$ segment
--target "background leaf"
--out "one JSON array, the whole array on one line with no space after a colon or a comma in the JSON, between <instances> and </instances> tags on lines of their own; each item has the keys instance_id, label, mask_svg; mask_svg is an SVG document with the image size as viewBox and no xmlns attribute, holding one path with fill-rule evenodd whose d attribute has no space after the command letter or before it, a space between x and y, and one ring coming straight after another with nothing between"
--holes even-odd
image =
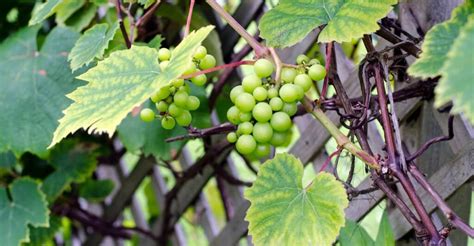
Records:
<instances>
[{"instance_id":1,"label":"background leaf","mask_svg":"<svg viewBox=\"0 0 474 246\"><path fill-rule=\"evenodd\" d=\"M363 227L359 225L355 222L350 220L346 220L346 222L345 226L341 229L339 237L339 242L341 246L350 246L354 245L361 246L372 246L376 245L374 241ZM382 245L387 246L384 244L379 244L377 245Z\"/></svg>"},{"instance_id":2,"label":"background leaf","mask_svg":"<svg viewBox=\"0 0 474 246\"><path fill-rule=\"evenodd\" d=\"M348 42L355 38L359 38L364 34L378 30L377 21L386 16L388 12L392 9L392 5L396 4L397 0L317 0L313 1L295 0L280 0L279 4L263 16L259 24L261 35L267 42L268 46L279 47L285 47L295 44L304 38L314 29L319 26L326 24L325 28L319 33L318 42L328 42L332 41L341 42Z\"/></svg>"},{"instance_id":3,"label":"background leaf","mask_svg":"<svg viewBox=\"0 0 474 246\"><path fill-rule=\"evenodd\" d=\"M267 161L261 166L257 178L252 187L245 191L245 198L252 202L245 219L249 222L249 232L255 245L331 245L339 234L339 230L344 224L344 210L348 205L347 196L342 184L329 173L319 173L309 185L304 188L302 184L303 172L303 164L293 156L288 154L278 154L274 159Z\"/></svg>"},{"instance_id":4,"label":"background leaf","mask_svg":"<svg viewBox=\"0 0 474 246\"><path fill-rule=\"evenodd\" d=\"M114 182L111 180L96 180L88 179L87 181L81 184L79 189L79 193L81 197L93 202L99 202L103 200L113 191L114 187Z\"/></svg>"},{"instance_id":5,"label":"background leaf","mask_svg":"<svg viewBox=\"0 0 474 246\"><path fill-rule=\"evenodd\" d=\"M47 0L47 1L43 3L33 10L32 17L29 22L29 25L33 25L37 24L41 22L45 19L50 16L54 13L55 9L61 2L61 0Z\"/></svg>"},{"instance_id":6,"label":"background leaf","mask_svg":"<svg viewBox=\"0 0 474 246\"><path fill-rule=\"evenodd\" d=\"M14 166L16 162L16 159L13 153L9 151L7 152L0 153L0 168L4 168L6 169L10 168Z\"/></svg>"},{"instance_id":7,"label":"background leaf","mask_svg":"<svg viewBox=\"0 0 474 246\"><path fill-rule=\"evenodd\" d=\"M51 147L69 134L81 128L89 128L89 132L105 132L112 135L116 128L131 110L142 103L162 86L181 75L187 65L192 62L192 54L214 27L208 26L190 34L173 50L171 60L164 71L160 70L158 62L158 50L143 46L134 46L128 50L114 52L107 58L78 78L89 81L88 85L79 88L67 96L75 102L64 111L64 116L54 134Z\"/></svg>"},{"instance_id":8,"label":"background leaf","mask_svg":"<svg viewBox=\"0 0 474 246\"><path fill-rule=\"evenodd\" d=\"M40 191L38 183L28 178L18 178L10 186L11 201L10 201L6 189L0 186L0 222L1 244L5 246L16 246L20 244L20 242L29 242L29 230L28 225L37 226L48 226L49 212L44 194Z\"/></svg>"},{"instance_id":9,"label":"background leaf","mask_svg":"<svg viewBox=\"0 0 474 246\"><path fill-rule=\"evenodd\" d=\"M66 60L68 53L79 36L79 34L65 28L60 27L53 29L47 37L40 51L37 50L37 42L36 37L39 26L23 29L11 36L0 45L0 112L0 152L11 149L16 155L28 151L38 154L44 154L49 143L62 111L71 103L64 95L70 92L83 83L74 79Z\"/></svg>"},{"instance_id":10,"label":"background leaf","mask_svg":"<svg viewBox=\"0 0 474 246\"><path fill-rule=\"evenodd\" d=\"M387 211L385 210L382 215L377 236L375 243L375 245L394 246L395 242L394 233L389 220Z\"/></svg>"},{"instance_id":11,"label":"background leaf","mask_svg":"<svg viewBox=\"0 0 474 246\"><path fill-rule=\"evenodd\" d=\"M29 226L29 232L30 242L23 245L32 246L42 246L47 245L47 244L54 236L56 232L60 229L62 225L61 222L61 218L57 216L50 216L49 221L49 227L37 227Z\"/></svg>"},{"instance_id":12,"label":"background leaf","mask_svg":"<svg viewBox=\"0 0 474 246\"><path fill-rule=\"evenodd\" d=\"M55 19L58 24L60 24L64 25L64 24L69 17L70 17L85 4L86 0L65 0L67 1L62 1L56 6L55 10L56 14Z\"/></svg>"}]
</instances>

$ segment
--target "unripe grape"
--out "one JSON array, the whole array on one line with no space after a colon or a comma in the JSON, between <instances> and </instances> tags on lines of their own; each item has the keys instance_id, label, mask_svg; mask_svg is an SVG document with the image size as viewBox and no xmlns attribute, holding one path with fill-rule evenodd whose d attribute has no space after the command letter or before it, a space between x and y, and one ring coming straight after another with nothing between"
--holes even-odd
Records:
<instances>
[{"instance_id":1,"label":"unripe grape","mask_svg":"<svg viewBox=\"0 0 474 246\"><path fill-rule=\"evenodd\" d=\"M311 79L315 81L319 81L325 78L326 74L326 70L325 69L322 65L318 64L316 64L312 66L308 69L308 74Z\"/></svg>"},{"instance_id":2,"label":"unripe grape","mask_svg":"<svg viewBox=\"0 0 474 246\"><path fill-rule=\"evenodd\" d=\"M201 60L199 64L199 68L203 70L212 68L216 66L216 59L211 55L205 55L205 57Z\"/></svg>"},{"instance_id":3,"label":"unripe grape","mask_svg":"<svg viewBox=\"0 0 474 246\"><path fill-rule=\"evenodd\" d=\"M267 95L270 99L278 96L278 90L276 88L272 87L273 88L269 88L268 91Z\"/></svg>"},{"instance_id":4,"label":"unripe grape","mask_svg":"<svg viewBox=\"0 0 474 246\"><path fill-rule=\"evenodd\" d=\"M184 85L184 79L175 79L171 81L171 83L174 87L179 88Z\"/></svg>"},{"instance_id":5,"label":"unripe grape","mask_svg":"<svg viewBox=\"0 0 474 246\"><path fill-rule=\"evenodd\" d=\"M173 98L174 102L178 107L182 108L186 108L187 106L188 98L188 94L185 92L177 92L174 96Z\"/></svg>"},{"instance_id":6,"label":"unripe grape","mask_svg":"<svg viewBox=\"0 0 474 246\"><path fill-rule=\"evenodd\" d=\"M273 63L266 59L260 59L256 61L254 65L254 70L256 75L261 78L265 78L270 76L273 73L274 69Z\"/></svg>"},{"instance_id":7,"label":"unripe grape","mask_svg":"<svg viewBox=\"0 0 474 246\"><path fill-rule=\"evenodd\" d=\"M239 116L240 121L243 122L247 122L251 120L252 118L252 113L250 112L241 112Z\"/></svg>"},{"instance_id":8,"label":"unripe grape","mask_svg":"<svg viewBox=\"0 0 474 246\"><path fill-rule=\"evenodd\" d=\"M271 141L270 139L270 144L276 147L282 146L287 142L288 134L289 134L287 130L287 132L277 132L275 131L273 135Z\"/></svg>"},{"instance_id":9,"label":"unripe grape","mask_svg":"<svg viewBox=\"0 0 474 246\"><path fill-rule=\"evenodd\" d=\"M280 98L285 102L293 102L297 100L299 96L299 92L297 87L296 89L296 85L292 84L286 84L282 86L279 91Z\"/></svg>"},{"instance_id":10,"label":"unripe grape","mask_svg":"<svg viewBox=\"0 0 474 246\"><path fill-rule=\"evenodd\" d=\"M189 96L187 100L186 107L187 109L193 111L198 109L200 105L200 99L195 96Z\"/></svg>"},{"instance_id":11,"label":"unripe grape","mask_svg":"<svg viewBox=\"0 0 474 246\"><path fill-rule=\"evenodd\" d=\"M306 92L310 89L312 85L312 81L310 77L306 74L300 74L295 77L294 84L302 87L304 91L305 92Z\"/></svg>"},{"instance_id":12,"label":"unripe grape","mask_svg":"<svg viewBox=\"0 0 474 246\"><path fill-rule=\"evenodd\" d=\"M204 58L207 54L207 49L203 46L199 46L196 50L193 57L196 59L200 60Z\"/></svg>"},{"instance_id":13,"label":"unripe grape","mask_svg":"<svg viewBox=\"0 0 474 246\"><path fill-rule=\"evenodd\" d=\"M243 135L247 135L251 134L253 130L253 126L252 123L248 122L242 122L244 123L240 123L238 126L237 132Z\"/></svg>"},{"instance_id":14,"label":"unripe grape","mask_svg":"<svg viewBox=\"0 0 474 246\"><path fill-rule=\"evenodd\" d=\"M268 156L271 152L271 148L269 144L258 144L256 148L254 153L256 157L261 158Z\"/></svg>"},{"instance_id":15,"label":"unripe grape","mask_svg":"<svg viewBox=\"0 0 474 246\"><path fill-rule=\"evenodd\" d=\"M243 135L239 137L236 143L236 148L238 152L245 155L250 154L255 151L257 144L254 138L250 135Z\"/></svg>"},{"instance_id":16,"label":"unripe grape","mask_svg":"<svg viewBox=\"0 0 474 246\"><path fill-rule=\"evenodd\" d=\"M284 82L291 83L292 83L297 75L297 71L293 68L284 67L281 72L281 78Z\"/></svg>"},{"instance_id":17,"label":"unripe grape","mask_svg":"<svg viewBox=\"0 0 474 246\"><path fill-rule=\"evenodd\" d=\"M268 94L266 89L260 86L260 87L255 88L254 92L253 90L253 95L256 100L259 101L263 101L267 99L267 94Z\"/></svg>"},{"instance_id":18,"label":"unripe grape","mask_svg":"<svg viewBox=\"0 0 474 246\"><path fill-rule=\"evenodd\" d=\"M310 59L305 55L303 54L299 54L301 55L298 55L296 59L296 63L302 65L300 64L308 63Z\"/></svg>"},{"instance_id":19,"label":"unripe grape","mask_svg":"<svg viewBox=\"0 0 474 246\"><path fill-rule=\"evenodd\" d=\"M273 111L278 111L282 109L284 104L280 97L275 97L271 99L269 103Z\"/></svg>"},{"instance_id":20,"label":"unripe grape","mask_svg":"<svg viewBox=\"0 0 474 246\"><path fill-rule=\"evenodd\" d=\"M155 103L165 99L169 96L170 96L170 87L168 86L169 85L161 87L153 96L152 94L151 100Z\"/></svg>"},{"instance_id":21,"label":"unripe grape","mask_svg":"<svg viewBox=\"0 0 474 246\"><path fill-rule=\"evenodd\" d=\"M254 74L250 75L248 75L243 78L242 82L242 86L245 92L252 93L253 93L254 89L262 85L262 82L260 78Z\"/></svg>"},{"instance_id":22,"label":"unripe grape","mask_svg":"<svg viewBox=\"0 0 474 246\"><path fill-rule=\"evenodd\" d=\"M186 92L188 94L190 93L191 89L189 86L190 85L184 84L183 86L179 87L178 91L182 92Z\"/></svg>"},{"instance_id":23,"label":"unripe grape","mask_svg":"<svg viewBox=\"0 0 474 246\"><path fill-rule=\"evenodd\" d=\"M176 118L176 123L181 126L189 126L191 124L192 118L191 113L187 110L182 110L182 113L177 117Z\"/></svg>"},{"instance_id":24,"label":"unripe grape","mask_svg":"<svg viewBox=\"0 0 474 246\"><path fill-rule=\"evenodd\" d=\"M296 88L297 96L297 101L298 101L303 99L305 94L304 90L301 86L297 85L294 84L295 90Z\"/></svg>"},{"instance_id":25,"label":"unripe grape","mask_svg":"<svg viewBox=\"0 0 474 246\"><path fill-rule=\"evenodd\" d=\"M174 117L177 117L184 111L174 103L171 103L168 108L168 111L170 115Z\"/></svg>"},{"instance_id":26,"label":"unripe grape","mask_svg":"<svg viewBox=\"0 0 474 246\"><path fill-rule=\"evenodd\" d=\"M260 143L265 143L269 142L272 138L274 132L272 127L271 127L270 123L266 122L264 123L258 122L253 126L253 130L252 134L256 141Z\"/></svg>"},{"instance_id":27,"label":"unripe grape","mask_svg":"<svg viewBox=\"0 0 474 246\"><path fill-rule=\"evenodd\" d=\"M291 128L292 124L292 122L290 118L287 113L281 112L277 112L272 115L270 123L273 129L277 131L282 132L287 130Z\"/></svg>"},{"instance_id":28,"label":"unripe grape","mask_svg":"<svg viewBox=\"0 0 474 246\"><path fill-rule=\"evenodd\" d=\"M233 87L232 90L230 92L230 98L233 103L235 103L235 101L237 97L238 96L243 93L244 93L244 90L242 86L240 85Z\"/></svg>"},{"instance_id":29,"label":"unripe grape","mask_svg":"<svg viewBox=\"0 0 474 246\"><path fill-rule=\"evenodd\" d=\"M165 101L161 101L155 104L155 105L158 111L162 112L166 112L167 111L169 106L168 103L165 102Z\"/></svg>"},{"instance_id":30,"label":"unripe grape","mask_svg":"<svg viewBox=\"0 0 474 246\"><path fill-rule=\"evenodd\" d=\"M308 65L320 64L320 61L318 59L315 58L311 59L308 63Z\"/></svg>"},{"instance_id":31,"label":"unripe grape","mask_svg":"<svg viewBox=\"0 0 474 246\"><path fill-rule=\"evenodd\" d=\"M281 111L284 112L290 116L294 116L292 115L296 114L297 110L297 104L295 103L284 103L282 108Z\"/></svg>"},{"instance_id":32,"label":"unripe grape","mask_svg":"<svg viewBox=\"0 0 474 246\"><path fill-rule=\"evenodd\" d=\"M145 108L141 110L140 114L140 118L145 122L150 122L154 120L155 118L155 112L152 110L148 108Z\"/></svg>"},{"instance_id":33,"label":"unripe grape","mask_svg":"<svg viewBox=\"0 0 474 246\"><path fill-rule=\"evenodd\" d=\"M236 125L240 123L240 110L235 106L233 106L229 108L227 112L227 118L232 124Z\"/></svg>"},{"instance_id":34,"label":"unripe grape","mask_svg":"<svg viewBox=\"0 0 474 246\"><path fill-rule=\"evenodd\" d=\"M158 55L158 59L161 61L168 61L170 59L171 55L171 51L169 49L165 48L161 48L160 50L159 48Z\"/></svg>"},{"instance_id":35,"label":"unripe grape","mask_svg":"<svg viewBox=\"0 0 474 246\"><path fill-rule=\"evenodd\" d=\"M166 116L161 120L161 124L164 129L170 130L174 128L176 124L176 123L173 117Z\"/></svg>"},{"instance_id":36,"label":"unripe grape","mask_svg":"<svg viewBox=\"0 0 474 246\"><path fill-rule=\"evenodd\" d=\"M230 143L235 143L237 140L237 136L235 132L231 132L227 134L227 141Z\"/></svg>"},{"instance_id":37,"label":"unripe grape","mask_svg":"<svg viewBox=\"0 0 474 246\"><path fill-rule=\"evenodd\" d=\"M191 80L195 85L200 86L204 86L206 84L207 80L207 76L205 74L201 74L196 76L192 78L191 79Z\"/></svg>"},{"instance_id":38,"label":"unripe grape","mask_svg":"<svg viewBox=\"0 0 474 246\"><path fill-rule=\"evenodd\" d=\"M250 112L255 107L255 103L256 103L254 98L251 94L247 93L243 93L237 97L236 100L235 104L241 112Z\"/></svg>"},{"instance_id":39,"label":"unripe grape","mask_svg":"<svg viewBox=\"0 0 474 246\"><path fill-rule=\"evenodd\" d=\"M268 103L264 102L260 102L256 104L252 111L252 114L255 119L259 122L266 122L270 120L272 116L272 109L270 105Z\"/></svg>"}]
</instances>

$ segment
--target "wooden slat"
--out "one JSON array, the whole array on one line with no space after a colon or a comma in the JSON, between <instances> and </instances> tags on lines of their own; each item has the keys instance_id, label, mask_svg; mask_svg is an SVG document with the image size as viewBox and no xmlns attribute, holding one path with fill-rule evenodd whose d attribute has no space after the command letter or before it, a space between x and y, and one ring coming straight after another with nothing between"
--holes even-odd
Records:
<instances>
[{"instance_id":1,"label":"wooden slat","mask_svg":"<svg viewBox=\"0 0 474 246\"><path fill-rule=\"evenodd\" d=\"M243 236L247 233L248 223L244 219L246 212L251 203L246 200L242 200L242 202L236 210L235 217L228 221L226 225L216 237L211 241L210 246L232 246L236 245Z\"/></svg>"}]
</instances>

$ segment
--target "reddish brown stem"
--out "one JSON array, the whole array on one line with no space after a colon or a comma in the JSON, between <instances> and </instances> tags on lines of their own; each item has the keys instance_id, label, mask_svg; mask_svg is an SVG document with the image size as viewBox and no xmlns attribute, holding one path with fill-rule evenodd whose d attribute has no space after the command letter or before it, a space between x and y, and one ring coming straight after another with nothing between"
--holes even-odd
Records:
<instances>
[{"instance_id":1,"label":"reddish brown stem","mask_svg":"<svg viewBox=\"0 0 474 246\"><path fill-rule=\"evenodd\" d=\"M115 0L115 5L117 16L122 34L127 47L128 48L130 49L131 47L131 42L129 38L126 30L124 25L122 13L121 8L121 4L120 0Z\"/></svg>"},{"instance_id":2,"label":"reddish brown stem","mask_svg":"<svg viewBox=\"0 0 474 246\"><path fill-rule=\"evenodd\" d=\"M337 150L332 153L325 161L321 167L319 171L320 172L324 171L331 162L332 158L336 156L336 155L340 155L340 152L341 154L343 148L337 148Z\"/></svg>"},{"instance_id":3,"label":"reddish brown stem","mask_svg":"<svg viewBox=\"0 0 474 246\"><path fill-rule=\"evenodd\" d=\"M191 21L194 7L195 1L196 0L190 0L189 12L188 13L186 24L184 36L186 37L189 34Z\"/></svg>"},{"instance_id":4,"label":"reddish brown stem","mask_svg":"<svg viewBox=\"0 0 474 246\"><path fill-rule=\"evenodd\" d=\"M331 62L333 49L333 42L331 42L326 45L326 46L325 68L328 75L329 74L331 66ZM321 101L322 100L326 99L327 95L327 92L329 84L329 76L325 76L320 96Z\"/></svg>"}]
</instances>

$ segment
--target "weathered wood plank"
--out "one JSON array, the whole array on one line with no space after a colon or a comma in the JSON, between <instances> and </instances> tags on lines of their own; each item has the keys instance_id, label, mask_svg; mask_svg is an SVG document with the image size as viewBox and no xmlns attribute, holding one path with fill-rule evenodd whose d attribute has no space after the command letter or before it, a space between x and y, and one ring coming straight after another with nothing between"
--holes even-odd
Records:
<instances>
[{"instance_id":1,"label":"weathered wood plank","mask_svg":"<svg viewBox=\"0 0 474 246\"><path fill-rule=\"evenodd\" d=\"M247 234L248 223L244 219L246 212L250 205L250 202L246 200L242 200L242 202L236 210L235 217L228 221L226 225L216 237L211 241L210 246L232 246L236 245L243 236Z\"/></svg>"}]
</instances>

